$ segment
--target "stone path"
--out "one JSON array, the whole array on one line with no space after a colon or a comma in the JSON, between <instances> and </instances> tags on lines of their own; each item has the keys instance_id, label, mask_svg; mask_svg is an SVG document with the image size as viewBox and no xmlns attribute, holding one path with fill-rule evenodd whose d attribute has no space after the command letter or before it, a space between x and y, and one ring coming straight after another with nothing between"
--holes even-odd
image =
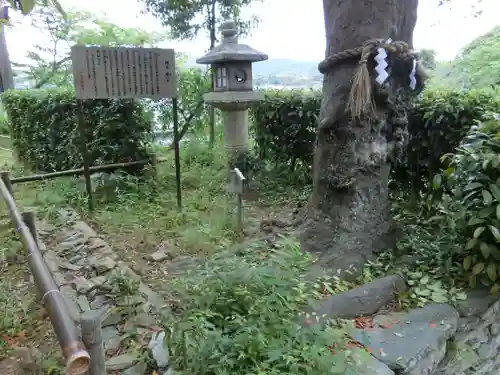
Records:
<instances>
[{"instance_id":1,"label":"stone path","mask_svg":"<svg viewBox=\"0 0 500 375\"><path fill-rule=\"evenodd\" d=\"M57 223L49 223L45 221L37 222L37 230L41 248L45 261L64 297L74 320L78 325L82 311L97 310L102 314L103 340L106 353L108 374L115 372L125 375L143 375L148 370L143 349L149 344L155 346L155 332L159 331L159 323L165 310L164 302L161 297L140 281L139 277L126 265L120 261L118 256L103 239L72 211L60 210ZM163 363L155 370L167 371L168 364ZM155 360L157 355L161 352L156 350Z\"/></svg>"},{"instance_id":2,"label":"stone path","mask_svg":"<svg viewBox=\"0 0 500 375\"><path fill-rule=\"evenodd\" d=\"M403 286L399 276L387 276L373 282L325 299L318 310L318 314L323 313L330 319L353 319L354 323L346 326L349 336L366 349L365 353L356 350L354 358L362 375L495 375L500 373L500 299L489 294L488 290L480 290L468 291L466 300L455 301L455 307L448 304L428 304L422 308L412 309L406 312L382 312L378 309L384 305L388 295L393 294ZM365 324L356 325L356 318L362 316ZM366 356L367 351L372 356Z\"/></svg>"}]
</instances>

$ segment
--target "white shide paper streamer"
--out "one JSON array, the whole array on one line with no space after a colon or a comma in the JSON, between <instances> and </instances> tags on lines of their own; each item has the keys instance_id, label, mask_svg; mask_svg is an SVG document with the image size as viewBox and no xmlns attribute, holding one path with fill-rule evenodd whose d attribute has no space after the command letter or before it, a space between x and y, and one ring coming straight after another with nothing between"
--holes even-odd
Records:
<instances>
[{"instance_id":1,"label":"white shide paper streamer","mask_svg":"<svg viewBox=\"0 0 500 375\"><path fill-rule=\"evenodd\" d=\"M381 85L382 84L386 81L389 76L389 75L386 69L388 65L386 59L388 55L384 48L378 48L377 53L377 54L374 58L377 64L375 68L375 69L378 74L376 78L376 82ZM393 41L390 38L386 40L385 44L389 44Z\"/></svg>"},{"instance_id":2,"label":"white shide paper streamer","mask_svg":"<svg viewBox=\"0 0 500 375\"><path fill-rule=\"evenodd\" d=\"M416 59L413 59L413 65L412 70L409 76L410 80L410 86L412 90L415 90L416 86L416 76L415 78L416 73L416 69L417 63Z\"/></svg>"}]
</instances>

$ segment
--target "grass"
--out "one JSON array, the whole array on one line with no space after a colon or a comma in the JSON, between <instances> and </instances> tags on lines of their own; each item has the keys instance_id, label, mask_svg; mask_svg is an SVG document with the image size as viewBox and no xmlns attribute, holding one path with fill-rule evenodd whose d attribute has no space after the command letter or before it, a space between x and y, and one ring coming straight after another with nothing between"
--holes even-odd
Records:
<instances>
[{"instance_id":1,"label":"grass","mask_svg":"<svg viewBox=\"0 0 500 375\"><path fill-rule=\"evenodd\" d=\"M0 270L2 277L0 281L0 306L2 310L0 317L0 373L8 375L13 374L13 370L16 366L13 361L8 360L13 348L19 347L38 348L43 354L39 369L33 374L59 373L61 356L59 348L50 322L38 300L30 274L24 250L12 225L10 219L6 217L6 209L2 201L2 219L0 223Z\"/></svg>"},{"instance_id":2,"label":"grass","mask_svg":"<svg viewBox=\"0 0 500 375\"><path fill-rule=\"evenodd\" d=\"M167 160L158 166L157 179L153 178L151 171L142 179L118 173L113 175L102 174L93 176L93 186L96 209L91 215L88 211L83 178L64 178L14 185L14 196L20 209L34 209L39 218L55 219L57 211L62 208L73 207L106 239L123 260L144 276L145 281L154 285L156 290L166 288L164 271L161 264L149 264L144 260L145 256L160 247L167 247L172 257L211 256L222 252L233 244L243 241L256 232L261 219L279 210L285 205L293 205L297 195L292 188L283 188L279 191L267 191L264 197L253 202L245 202L244 215L246 235L236 231L235 198L226 192L227 169L221 145L216 145L215 150L209 150L206 144L193 142L183 148L181 158L181 171L183 210L178 212L176 198L175 172L172 152L160 149L156 151ZM33 293L33 284L29 280L29 272L24 257L22 262L7 262L3 264L0 302L7 307L2 316L1 333L6 332L8 336L1 356L7 356L11 347L16 344L37 347L46 341L51 348L47 348L49 359L61 354L46 316L42 320L40 307ZM10 219L5 218L6 228L0 234L0 243L4 244L3 252L15 259L24 252L15 233L9 225ZM33 174L16 163L11 152L0 148L0 161L3 170L9 170L12 177ZM37 342L33 341L35 337L43 338ZM290 202L288 196L295 197Z\"/></svg>"},{"instance_id":3,"label":"grass","mask_svg":"<svg viewBox=\"0 0 500 375\"><path fill-rule=\"evenodd\" d=\"M40 349L42 356L37 368L31 374L57 374L62 373L62 362L61 352L58 345L49 319L39 301L36 294L36 289L33 284L24 249L7 213L7 209L2 199L0 203L1 210L0 231L0 271L2 275L0 282L0 307L3 311L0 315L0 373L8 375L14 374L18 366L15 360L9 359L13 348L19 347L36 348ZM18 168L11 152L0 148L0 163L3 170L14 170L18 173L22 173L22 169Z\"/></svg>"},{"instance_id":4,"label":"grass","mask_svg":"<svg viewBox=\"0 0 500 375\"><path fill-rule=\"evenodd\" d=\"M245 202L245 235L236 231L234 198L226 192L226 163L219 144L213 151L201 143L191 142L182 149L182 190L183 208L180 213L177 208L174 165L172 152L157 150L167 161L159 165L156 180L151 173L142 179L123 174L105 175L94 175L93 184L96 209L92 214L88 212L83 178L65 178L15 185L15 198L21 208L35 207L38 215L52 220L59 209L73 207L108 241L123 260L142 275L144 280L171 296L184 290L183 305L193 305L193 310L180 315L191 323L203 316L202 325L212 324L212 310L218 308L218 299L224 293L228 301L222 305L230 306L233 296L245 295L246 300L263 301L252 305L258 315L237 314L241 324L237 328L243 336L253 329L265 336L277 331L269 325L262 325L256 317L266 313L269 321L281 319L271 313L279 306L291 318L306 298L344 291L356 285L335 280L318 280L314 285L293 274L303 257L295 243L289 242L271 249L267 243L255 241L256 247L246 247L244 254L232 254L226 251L233 244L253 238L260 220L292 208L309 193L306 189L299 189L278 176L264 186L257 200ZM15 261L2 264L4 279L0 284L0 303L8 307L2 315L0 332L7 332L9 340L32 340L32 347L46 341L52 344L52 350L59 351L47 319L40 319L40 311L34 302L32 283L25 282L28 272L25 264ZM198 274L172 280L166 275L165 264L152 264L144 260L145 256L161 247L167 248L172 258L201 256L209 260L199 263ZM13 230L7 225L0 233L0 240L7 258L23 252ZM360 283L382 275L398 267L392 259L382 259L378 262L368 266ZM13 161L10 153L0 150L0 161L14 176L31 174ZM199 357L198 352L206 354L207 369L212 365L212 338L188 355L190 359ZM427 293L427 285L418 280L415 289L415 295L407 297L413 305L432 302L418 294L418 290ZM295 337L303 344L316 348L317 340L332 338L318 333L317 337ZM234 336L228 335L222 328L219 338L231 347ZM300 347L292 347L297 361L308 361ZM458 299L457 294L439 290L437 298ZM263 349L260 342L251 342L255 347L248 347L248 353L261 353ZM183 351L183 337L172 337L172 344ZM198 360L187 367L199 374L212 374L199 369ZM257 280L269 277L269 266L274 274L266 288ZM226 359L225 368L232 373L238 373L238 367ZM211 292L202 288L208 281L219 288ZM256 359L249 354L246 371ZM275 338L275 350L282 346L281 339ZM9 342L5 340L3 354L8 354ZM286 264L282 276L276 273L279 267ZM234 318L236 313L230 309L223 313ZM336 340L342 340L342 332L335 332ZM290 287L282 288L286 275ZM247 294L250 287L256 291L253 297ZM417 244L420 250L429 242L426 238L424 244ZM414 238L410 245L404 244L405 249L415 245ZM243 277L246 270L251 271L248 278ZM299 300L292 294L300 290ZM294 304L279 304L290 299ZM433 247L425 253L436 254ZM257 310L269 303L269 309ZM196 306L201 301L208 306ZM338 374L343 373L339 362ZM330 354L324 353L327 362ZM285 329L283 334L293 334ZM434 282L432 292L437 291ZM282 372L288 365L283 364Z\"/></svg>"},{"instance_id":5,"label":"grass","mask_svg":"<svg viewBox=\"0 0 500 375\"><path fill-rule=\"evenodd\" d=\"M182 213L177 210L175 174L172 152L159 149L158 153L167 161L158 165L157 180L152 177L152 172L143 180L122 174L93 176L93 185L96 208L92 215L88 211L83 178L60 178L44 181L14 185L14 196L20 209L35 208L38 217L52 219L60 208L73 207L108 241L115 251L139 273L145 274L152 283L161 284L160 266L151 265L144 260L145 256L160 247L167 247L172 257L193 256L210 256L246 239L246 235L236 232L235 198L226 192L226 164L220 143L212 152L206 144L193 142L183 148L181 158L182 199L183 203ZM290 187L290 196L285 189L276 194L266 193L265 197L254 202L245 202L244 215L245 229L250 236L256 231L261 220L285 205L294 205L285 197L298 195ZM15 176L32 174L14 161L10 152L0 149L0 163Z\"/></svg>"}]
</instances>

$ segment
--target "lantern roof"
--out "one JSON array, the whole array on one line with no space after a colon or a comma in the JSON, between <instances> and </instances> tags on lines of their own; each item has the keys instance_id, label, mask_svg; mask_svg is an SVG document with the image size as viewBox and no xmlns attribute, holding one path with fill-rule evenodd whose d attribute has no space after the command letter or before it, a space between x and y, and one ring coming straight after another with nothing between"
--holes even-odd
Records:
<instances>
[{"instance_id":1,"label":"lantern roof","mask_svg":"<svg viewBox=\"0 0 500 375\"><path fill-rule=\"evenodd\" d=\"M199 64L209 64L227 62L256 62L268 60L268 55L256 50L245 44L239 44L237 37L238 30L235 22L231 20L228 20L223 22L221 30L223 38L221 44L215 47L204 56L197 59L196 62Z\"/></svg>"}]
</instances>

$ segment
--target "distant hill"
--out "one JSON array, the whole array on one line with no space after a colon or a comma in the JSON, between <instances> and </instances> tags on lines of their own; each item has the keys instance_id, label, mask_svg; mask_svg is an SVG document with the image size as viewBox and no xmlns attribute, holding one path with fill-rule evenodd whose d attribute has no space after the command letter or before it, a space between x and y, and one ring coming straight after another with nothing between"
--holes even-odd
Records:
<instances>
[{"instance_id":1,"label":"distant hill","mask_svg":"<svg viewBox=\"0 0 500 375\"><path fill-rule=\"evenodd\" d=\"M307 77L318 77L320 74L317 69L318 63L317 61L304 61L289 59L270 59L265 61L256 63L253 66L253 70L254 74L264 76L279 76L291 74ZM192 66L196 65L196 58L191 57L187 61L187 65Z\"/></svg>"},{"instance_id":2,"label":"distant hill","mask_svg":"<svg viewBox=\"0 0 500 375\"><path fill-rule=\"evenodd\" d=\"M318 72L317 67L318 63L315 61L304 61L289 59L271 59L264 61L253 64L254 87L267 88L320 88L322 80L322 75ZM188 58L186 64L189 66L201 66L196 64L195 58Z\"/></svg>"}]
</instances>

